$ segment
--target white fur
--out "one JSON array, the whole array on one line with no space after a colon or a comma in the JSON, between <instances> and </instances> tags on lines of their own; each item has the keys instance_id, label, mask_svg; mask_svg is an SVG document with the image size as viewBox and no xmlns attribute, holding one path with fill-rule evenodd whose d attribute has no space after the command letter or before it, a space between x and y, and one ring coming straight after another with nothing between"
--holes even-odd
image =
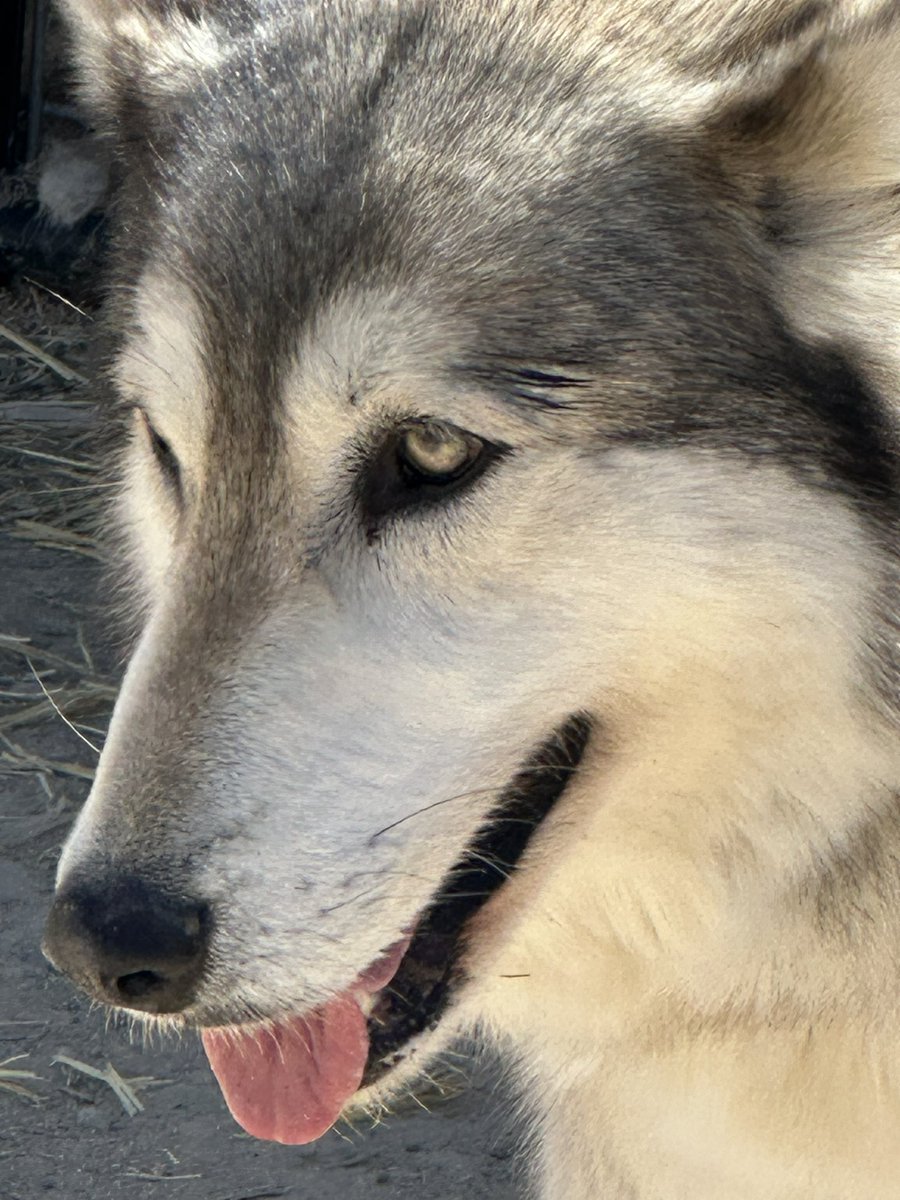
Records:
<instances>
[{"instance_id":1,"label":"white fur","mask_svg":"<svg viewBox=\"0 0 900 1200\"><path fill-rule=\"evenodd\" d=\"M876 552L856 518L839 501L803 490L781 471L684 450L608 451L600 471L519 418L516 458L485 485L465 516L418 521L360 560L337 545L247 639L210 708L208 737L228 741L227 769L208 763L195 804L178 817L183 845L218 831L203 859L203 893L223 911L212 990L235 986L250 1007L296 1010L340 991L416 918L503 786L537 742L570 711L602 712L606 727L518 874L476 919L466 964L474 979L434 1045L456 1028L479 1026L515 1046L545 1133L544 1190L549 1200L594 1200L603 1174L619 1170L638 1196L887 1198L895 1193L895 1151L840 1162L825 1093L812 1103L835 1048L831 1025L808 1033L824 988L879 987L879 963L812 942L807 909L787 894L852 832L861 812L887 804L900 772L896 742L863 701L861 615L871 603ZM287 392L300 406L292 448L300 528L313 525L337 483L349 438L423 398L423 380L386 375L378 357L377 298L336 311L319 328ZM127 496L154 603L119 702L97 782L61 863L61 878L116 831L116 779L140 739L159 737L144 698L171 640L175 562L190 554L190 526L179 533L147 477L148 449L136 443ZM183 303L172 319L172 305L141 322L145 333L124 358L131 389L152 370L153 412L195 476L206 471L192 413L201 408ZM842 1102L880 1146L892 1147L897 1087L890 1057L841 1075ZM427 409L487 436L509 434L514 418L479 397L434 397ZM785 997L801 1024L772 1038L765 1021ZM427 1035L414 1044L395 1084L432 1050ZM874 1071L885 1073L879 1106L866 1103ZM690 1010L698 1032L689 1040L672 1011ZM404 324L422 362L413 308ZM355 407L343 402L349 380L358 395ZM783 1122L806 1122L788 1137ZM381 1088L359 1099L379 1103Z\"/></svg>"},{"instance_id":2,"label":"white fur","mask_svg":"<svg viewBox=\"0 0 900 1200\"><path fill-rule=\"evenodd\" d=\"M173 11L165 17L153 15L140 5L122 4L119 0L60 0L61 7L68 18L79 46L83 89L91 103L101 106L107 102L112 75L111 54L119 55L118 68L140 77L149 93L176 92L194 84L202 73L221 69L227 60L230 47L215 22L204 17L194 22Z\"/></svg>"},{"instance_id":3,"label":"white fur","mask_svg":"<svg viewBox=\"0 0 900 1200\"><path fill-rule=\"evenodd\" d=\"M203 332L187 288L154 269L139 285L136 323L117 368L120 388L144 407L181 462L186 492L182 512L162 485L147 437L136 428L127 453L121 519L148 617L119 699L95 785L59 864L62 885L95 853L137 865L179 855L218 917L209 975L188 1018L225 997L264 1017L299 1012L343 990L414 923L522 763L573 711L595 714L598 724L582 765L513 876L471 923L457 1002L436 1032L415 1038L393 1075L355 1099L377 1108L460 1030L483 1032L516 1059L540 1149L542 1200L887 1200L900 1195L899 885L859 842L867 827L890 835L900 780L900 747L870 674L885 551L849 501L778 466L719 450L600 447L575 415L538 417L434 373L453 354L455 327L416 290L340 295L303 338L283 390L283 446L266 468L284 480L277 512L252 512L240 528L268 586L224 662L185 640L184 627L204 623L193 598L216 572L204 523L227 516L204 376ZM798 43L718 69L715 45L781 9L774 3L673 4L660 22L657 0L632 0L615 46L616 5L561 24L574 53L619 56L620 81L663 129L698 118L716 103L778 82L796 60L884 7L877 3L826 4ZM412 415L437 417L516 448L460 505L399 518L366 544L348 496L360 445ZM871 314L895 289L889 264L875 276L828 255L823 234L785 260L787 309L804 331L831 340L845 326L872 348ZM158 46L145 18L126 13L115 31L155 74L216 66L218 50L193 28ZM69 0L96 55L103 39L93 2ZM735 168L754 182L772 147ZM792 166L798 183L824 172L801 155ZM166 794L144 784L162 761Z\"/></svg>"}]
</instances>

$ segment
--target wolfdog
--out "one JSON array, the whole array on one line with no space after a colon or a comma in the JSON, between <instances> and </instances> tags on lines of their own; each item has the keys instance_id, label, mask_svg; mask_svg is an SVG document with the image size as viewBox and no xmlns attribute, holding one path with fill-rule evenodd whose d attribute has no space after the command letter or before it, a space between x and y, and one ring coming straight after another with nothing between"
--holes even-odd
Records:
<instances>
[{"instance_id":1,"label":"wolfdog","mask_svg":"<svg viewBox=\"0 0 900 1200\"><path fill-rule=\"evenodd\" d=\"M92 793L63 852L45 952L94 998L152 1021L197 1030L233 1115L252 1134L291 1143L316 1139L342 1115L380 1110L466 1030L501 1047L519 1083L534 1149L533 1186L545 1200L896 1200L900 1195L900 801L896 393L900 385L897 185L900 40L885 0L65 0L89 104L118 151L112 371L123 433L115 520L135 641Z\"/></svg>"}]
</instances>

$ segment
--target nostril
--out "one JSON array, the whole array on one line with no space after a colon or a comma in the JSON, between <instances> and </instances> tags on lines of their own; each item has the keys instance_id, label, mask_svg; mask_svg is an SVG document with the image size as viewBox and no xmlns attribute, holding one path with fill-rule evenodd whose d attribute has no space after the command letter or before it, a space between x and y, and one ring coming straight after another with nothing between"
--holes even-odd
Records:
<instances>
[{"instance_id":1,"label":"nostril","mask_svg":"<svg viewBox=\"0 0 900 1200\"><path fill-rule=\"evenodd\" d=\"M208 905L162 891L134 877L123 877L104 887L99 880L71 885L57 895L48 918L44 947L49 959L91 994L103 1002L154 1013L177 1013L190 1004L203 978L213 923Z\"/></svg>"},{"instance_id":2,"label":"nostril","mask_svg":"<svg viewBox=\"0 0 900 1200\"><path fill-rule=\"evenodd\" d=\"M140 970L118 977L115 981L115 987L121 997L127 1000L136 1000L146 998L165 989L169 982L164 975L150 970Z\"/></svg>"}]
</instances>

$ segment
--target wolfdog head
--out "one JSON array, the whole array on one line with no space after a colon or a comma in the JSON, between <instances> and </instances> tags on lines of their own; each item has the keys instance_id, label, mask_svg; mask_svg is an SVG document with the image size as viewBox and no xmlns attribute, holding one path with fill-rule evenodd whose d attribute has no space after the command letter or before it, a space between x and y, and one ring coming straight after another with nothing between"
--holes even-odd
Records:
<instances>
[{"instance_id":1,"label":"wolfdog head","mask_svg":"<svg viewBox=\"0 0 900 1200\"><path fill-rule=\"evenodd\" d=\"M592 990L590 1023L616 1023L664 958L682 974L716 958L735 884L800 870L848 820L845 800L883 786L892 670L882 612L894 478L877 405L839 355L799 344L779 311L764 223L713 153L711 118L756 100L802 55L880 6L865 3L675 5L667 26L649 4L304 3L272 0L68 0L91 98L120 150L115 371L125 429L118 522L139 631L93 791L62 856L47 953L91 994L112 1005L199 1029L233 1111L253 1133L294 1142L315 1137L351 1104L379 1100L466 1021L524 1037L565 1026L572 996Z\"/></svg>"}]
</instances>

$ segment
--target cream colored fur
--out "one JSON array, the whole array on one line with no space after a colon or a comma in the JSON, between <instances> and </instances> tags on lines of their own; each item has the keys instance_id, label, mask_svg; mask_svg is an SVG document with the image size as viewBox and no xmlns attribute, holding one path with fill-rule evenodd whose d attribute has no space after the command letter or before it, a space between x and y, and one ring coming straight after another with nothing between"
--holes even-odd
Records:
<instances>
[{"instance_id":1,"label":"cream colored fur","mask_svg":"<svg viewBox=\"0 0 900 1200\"><path fill-rule=\"evenodd\" d=\"M205 897L224 911L208 991L234 990L260 1010L298 1011L342 990L420 913L489 807L483 791L500 790L531 748L573 710L603 714L582 766L516 872L471 924L458 1005L435 1033L422 1035L392 1077L357 1096L358 1107L378 1110L458 1031L480 1032L517 1061L528 1122L541 1142L536 1186L541 1200L899 1200L900 1181L900 748L891 704L873 687L871 631L890 552L846 500L777 466L695 449L612 449L599 470L577 441L492 396L435 382L436 335L446 355L455 333L421 294L340 294L302 341L283 392L284 452L277 465L291 500L279 543L286 600L263 613L210 696L190 802L177 812L179 850L197 848ZM660 133L703 141L754 199L772 184L804 236L772 249L775 294L803 336L849 346L894 399L900 327L894 187L900 179L898 38L881 30L888 3L630 2L535 6L551 36L616 67L618 83ZM137 855L162 831L142 825L133 773L162 747L178 767L180 712L162 719L153 681L176 678L179 623L203 533L166 498L140 425L130 433L122 516L148 618L116 711L95 787L60 863L61 884L98 850ZM304 534L340 477L352 439L412 409L517 447L511 463L489 480L449 533L424 521L394 538L384 562L338 552L303 575ZM178 457L189 498L216 479L206 428L202 334L188 290L154 266L141 279L135 325L117 369L122 391L139 399ZM102 89L113 48L144 65L153 88L177 87L223 61L214 21L161 23L145 11L120 19L102 0L66 0ZM770 106L756 122L739 126L726 117L753 97ZM465 654L444 657L445 629L465 627ZM796 39L773 38L785 17L806 15Z\"/></svg>"}]
</instances>

